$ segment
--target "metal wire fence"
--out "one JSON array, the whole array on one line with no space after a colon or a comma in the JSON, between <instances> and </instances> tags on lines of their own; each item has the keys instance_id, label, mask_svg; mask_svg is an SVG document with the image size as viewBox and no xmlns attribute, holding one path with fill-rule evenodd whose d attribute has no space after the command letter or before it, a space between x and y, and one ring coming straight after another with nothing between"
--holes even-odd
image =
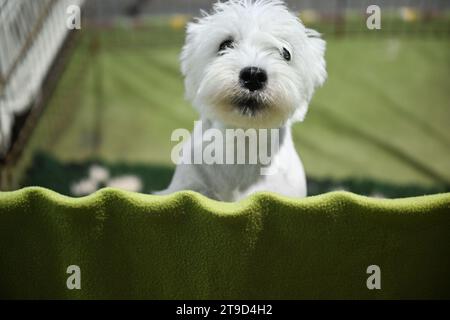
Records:
<instances>
[{"instance_id":1,"label":"metal wire fence","mask_svg":"<svg viewBox=\"0 0 450 320\"><path fill-rule=\"evenodd\" d=\"M15 119L32 107L39 97L42 84L68 32L66 25L66 10L69 5L81 5L82 0L40 0L36 1L24 0L0 0L0 7L0 146L0 156L6 153L12 139Z\"/></svg>"}]
</instances>

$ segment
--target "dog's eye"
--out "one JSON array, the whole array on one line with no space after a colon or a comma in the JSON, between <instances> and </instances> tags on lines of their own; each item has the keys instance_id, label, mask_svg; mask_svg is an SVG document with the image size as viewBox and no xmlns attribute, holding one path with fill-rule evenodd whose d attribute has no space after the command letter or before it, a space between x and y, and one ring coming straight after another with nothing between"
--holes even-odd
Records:
<instances>
[{"instance_id":1,"label":"dog's eye","mask_svg":"<svg viewBox=\"0 0 450 320\"><path fill-rule=\"evenodd\" d=\"M291 53L285 48L283 48L282 53L283 58L287 61L290 61L291 59Z\"/></svg>"},{"instance_id":2,"label":"dog's eye","mask_svg":"<svg viewBox=\"0 0 450 320\"><path fill-rule=\"evenodd\" d=\"M234 40L232 39L228 39L224 41L220 44L219 51L219 53L221 53L227 49L231 49L234 48Z\"/></svg>"}]
</instances>

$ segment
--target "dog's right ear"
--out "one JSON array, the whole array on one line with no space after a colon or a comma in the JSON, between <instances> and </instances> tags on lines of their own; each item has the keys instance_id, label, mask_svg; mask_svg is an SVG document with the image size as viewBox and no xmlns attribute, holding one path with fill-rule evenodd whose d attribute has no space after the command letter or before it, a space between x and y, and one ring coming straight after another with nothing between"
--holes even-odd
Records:
<instances>
[{"instance_id":1,"label":"dog's right ear","mask_svg":"<svg viewBox=\"0 0 450 320\"><path fill-rule=\"evenodd\" d=\"M181 71L185 79L185 95L188 100L193 101L201 78L202 69L198 67L199 61L202 61L201 42L199 38L200 36L202 26L197 19L196 21L188 23L186 31L186 38L184 46L183 46L180 58L181 66Z\"/></svg>"},{"instance_id":2,"label":"dog's right ear","mask_svg":"<svg viewBox=\"0 0 450 320\"><path fill-rule=\"evenodd\" d=\"M181 56L181 70L184 76L186 76L188 69L188 62L190 58L190 57L194 56L196 49L196 45L197 41L196 40L198 32L199 27L198 22L191 22L187 24L186 31L186 37L184 45L182 49Z\"/></svg>"},{"instance_id":3,"label":"dog's right ear","mask_svg":"<svg viewBox=\"0 0 450 320\"><path fill-rule=\"evenodd\" d=\"M181 70L184 76L186 76L190 70L190 61L197 57L201 54L201 47L203 42L200 38L202 34L205 30L205 24L210 18L211 20L211 16L206 10L200 9L200 16L193 19L193 21L189 22L186 27L186 36L184 45L182 49L181 56Z\"/></svg>"}]
</instances>

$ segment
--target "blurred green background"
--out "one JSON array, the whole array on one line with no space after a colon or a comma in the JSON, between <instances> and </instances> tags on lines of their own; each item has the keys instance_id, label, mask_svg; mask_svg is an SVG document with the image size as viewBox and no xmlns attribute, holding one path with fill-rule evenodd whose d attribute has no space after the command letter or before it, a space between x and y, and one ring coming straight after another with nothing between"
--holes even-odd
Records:
<instances>
[{"instance_id":1,"label":"blurred green background","mask_svg":"<svg viewBox=\"0 0 450 320\"><path fill-rule=\"evenodd\" d=\"M409 24L394 18L389 20L390 32L367 30L361 18L348 19L337 33L335 24L314 21L309 24L323 33L327 43L326 57L329 77L323 88L316 92L305 121L294 126L295 144L304 163L311 195L338 189L343 189L371 196L402 197L450 191L450 64L449 21L447 17L436 24L426 24L424 28L443 31L437 34L421 33L423 22L411 20ZM19 162L15 167L20 186L41 185L68 195L76 195L73 186L89 176L93 164L108 170L111 178L132 176L140 181L139 191L147 193L168 186L174 167L170 159L171 149L175 144L170 141L172 130L179 128L191 129L198 115L185 99L178 58L184 39L184 25L189 16L153 17L135 24L124 20L108 26L85 26L77 36L75 49L71 54L64 72Z\"/></svg>"}]
</instances>

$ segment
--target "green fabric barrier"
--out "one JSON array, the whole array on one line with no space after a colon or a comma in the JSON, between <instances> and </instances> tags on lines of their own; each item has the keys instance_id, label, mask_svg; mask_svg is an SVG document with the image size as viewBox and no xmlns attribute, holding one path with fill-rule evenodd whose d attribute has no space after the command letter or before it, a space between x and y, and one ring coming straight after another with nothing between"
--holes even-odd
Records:
<instances>
[{"instance_id":1,"label":"green fabric barrier","mask_svg":"<svg viewBox=\"0 0 450 320\"><path fill-rule=\"evenodd\" d=\"M185 192L163 197L130 193L109 189L104 189L86 198L72 199L42 188L30 188L8 193L0 193L0 298L114 299L118 298L157 299L295 299L336 298L345 299L450 298L450 194L446 194L399 200L371 199L344 192L337 192L300 200L289 199L272 194L257 194L239 203L232 204L213 201L193 192ZM378 265L381 269L381 290L367 290L366 281L369 276L366 272L369 265ZM81 270L81 290L69 290L66 285L69 265L78 265Z\"/></svg>"}]
</instances>

